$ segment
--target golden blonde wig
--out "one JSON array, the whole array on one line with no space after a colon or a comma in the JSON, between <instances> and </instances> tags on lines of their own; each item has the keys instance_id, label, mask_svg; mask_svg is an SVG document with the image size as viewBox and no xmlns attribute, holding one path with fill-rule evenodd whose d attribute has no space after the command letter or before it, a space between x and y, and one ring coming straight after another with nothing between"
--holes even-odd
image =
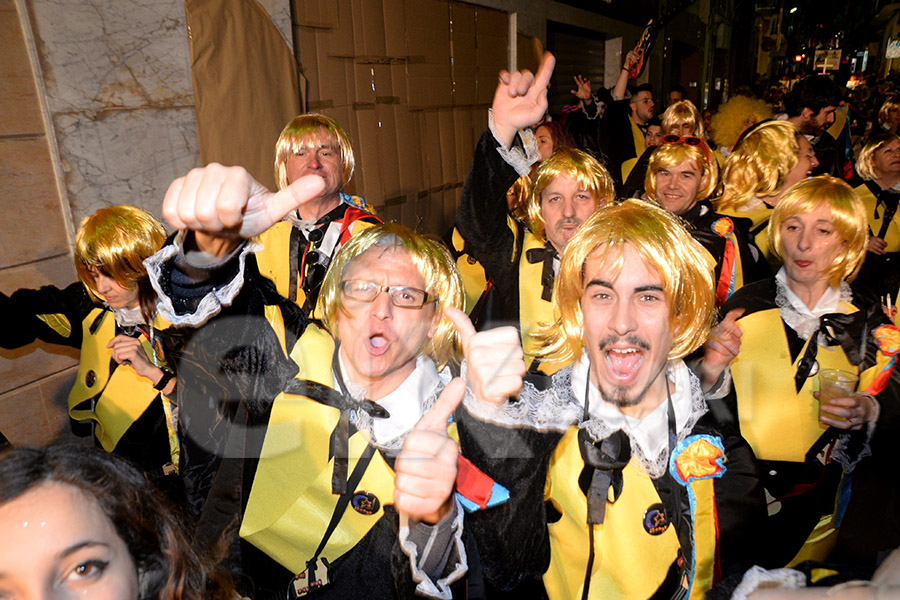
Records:
<instances>
[{"instance_id":1,"label":"golden blonde wig","mask_svg":"<svg viewBox=\"0 0 900 600\"><path fill-rule=\"evenodd\" d=\"M670 105L664 112L661 117L663 133L681 133L673 131L676 126L683 122L688 124L691 130L690 135L701 137L705 136L705 130L703 125L702 116L694 104L689 100L681 100Z\"/></svg>"},{"instance_id":2,"label":"golden blonde wig","mask_svg":"<svg viewBox=\"0 0 900 600\"><path fill-rule=\"evenodd\" d=\"M520 176L507 192L507 198L513 197L509 209L510 214L516 219L523 222L527 222L528 218L528 203L531 193L532 184L529 176Z\"/></svg>"},{"instance_id":3,"label":"golden blonde wig","mask_svg":"<svg viewBox=\"0 0 900 600\"><path fill-rule=\"evenodd\" d=\"M320 304L324 307L322 320L333 336L338 337L337 321L339 310L346 314L343 308L340 291L340 285L347 267L362 254L373 248L384 250L401 250L407 252L425 281L427 292L437 299L437 325L434 336L421 348L420 353L429 356L440 369L455 359L456 341L456 328L443 312L443 308L450 306L463 309L464 301L462 280L455 262L450 253L440 240L418 234L400 224L380 224L366 229L350 238L339 251L332 262L322 284Z\"/></svg>"},{"instance_id":4,"label":"golden blonde wig","mask_svg":"<svg viewBox=\"0 0 900 600\"><path fill-rule=\"evenodd\" d=\"M791 217L812 212L823 206L830 207L834 229L845 244L843 251L827 271L830 286L836 286L843 280L852 281L858 273L867 249L868 237L868 223L863 202L849 185L840 179L825 175L821 175L797 183L788 190L775 207L768 226L768 236L770 246L779 258L783 260L783 250L781 232L783 223Z\"/></svg>"},{"instance_id":5,"label":"golden blonde wig","mask_svg":"<svg viewBox=\"0 0 900 600\"><path fill-rule=\"evenodd\" d=\"M133 206L119 205L97 210L94 214L83 219L76 234L74 254L76 273L94 299L101 300L102 296L94 289L93 270L113 279L120 287L130 290L137 289L142 315L149 323L155 313L156 296L150 284L143 261L158 251L165 242L166 232L162 225L150 214Z\"/></svg>"},{"instance_id":6,"label":"golden blonde wig","mask_svg":"<svg viewBox=\"0 0 900 600\"><path fill-rule=\"evenodd\" d=\"M704 178L703 185L698 188L696 200L701 201L713 195L718 185L719 170L717 161L701 139L702 146L691 146L684 143L665 143L658 147L653 153L648 164L645 180L645 190L649 198L655 201L657 192L656 181L656 174L661 170L676 166L687 160L692 160L700 172L700 176Z\"/></svg>"},{"instance_id":7,"label":"golden blonde wig","mask_svg":"<svg viewBox=\"0 0 900 600\"><path fill-rule=\"evenodd\" d=\"M572 237L562 258L553 293L554 323L539 330L535 336L545 345L543 353L550 361L563 363L580 359L583 345L583 316L581 302L584 291L584 270L587 260L600 259L607 264L614 279L624 266L624 249L629 246L660 276L669 309L673 340L668 356L669 360L681 358L699 348L704 342L716 316L714 293L714 261L707 251L686 231L682 220L654 204L636 199L630 199L618 204L605 206L584 223Z\"/></svg>"},{"instance_id":8,"label":"golden blonde wig","mask_svg":"<svg viewBox=\"0 0 900 600\"><path fill-rule=\"evenodd\" d=\"M860 153L856 163L856 172L865 180L873 180L877 178L873 166L873 156L877 151L890 142L900 140L900 136L893 134L884 132L880 132L872 135L866 143Z\"/></svg>"},{"instance_id":9,"label":"golden blonde wig","mask_svg":"<svg viewBox=\"0 0 900 600\"><path fill-rule=\"evenodd\" d=\"M717 113L713 117L710 127L712 137L716 144L730 149L736 144L741 134L749 127L773 117L773 112L770 106L763 100L741 95L736 95L720 106Z\"/></svg>"},{"instance_id":10,"label":"golden blonde wig","mask_svg":"<svg viewBox=\"0 0 900 600\"><path fill-rule=\"evenodd\" d=\"M541 162L535 174L532 189L527 208L529 226L533 234L541 241L545 241L545 223L541 214L542 193L560 174L564 174L576 180L583 189L592 193L599 207L615 199L615 190L612 178L600 162L585 152L573 148L560 147L549 157Z\"/></svg>"},{"instance_id":11,"label":"golden blonde wig","mask_svg":"<svg viewBox=\"0 0 900 600\"><path fill-rule=\"evenodd\" d=\"M754 197L772 196L779 193L784 185L787 174L797 165L800 148L798 137L801 135L797 127L788 121L774 120L759 124L745 136L726 160L722 175L724 190L720 199L715 203L718 210L735 210L745 205Z\"/></svg>"},{"instance_id":12,"label":"golden blonde wig","mask_svg":"<svg viewBox=\"0 0 900 600\"><path fill-rule=\"evenodd\" d=\"M888 96L878 111L878 121L881 126L885 126L888 125L889 111L892 109L900 109L900 96Z\"/></svg>"},{"instance_id":13,"label":"golden blonde wig","mask_svg":"<svg viewBox=\"0 0 900 600\"><path fill-rule=\"evenodd\" d=\"M341 126L331 118L320 114L308 113L296 117L288 123L282 131L276 143L275 154L275 173L278 189L282 189L288 186L286 165L289 157L305 147L328 146L334 147L339 151L343 170L343 186L346 186L352 177L355 165L355 161L351 144L349 138Z\"/></svg>"}]
</instances>

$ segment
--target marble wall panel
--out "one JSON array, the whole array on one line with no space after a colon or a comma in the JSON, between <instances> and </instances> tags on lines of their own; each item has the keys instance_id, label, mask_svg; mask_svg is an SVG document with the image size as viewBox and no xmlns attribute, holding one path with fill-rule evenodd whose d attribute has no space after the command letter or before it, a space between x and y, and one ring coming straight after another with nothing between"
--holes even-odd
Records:
<instances>
[{"instance_id":1,"label":"marble wall panel","mask_svg":"<svg viewBox=\"0 0 900 600\"><path fill-rule=\"evenodd\" d=\"M97 119L89 120L70 114L55 114L54 121L74 223L102 207L117 204L132 204L161 218L161 206L164 195L172 180L185 174L192 168L200 166L195 112L192 106L182 108L103 111Z\"/></svg>"},{"instance_id":2,"label":"marble wall panel","mask_svg":"<svg viewBox=\"0 0 900 600\"><path fill-rule=\"evenodd\" d=\"M274 24L293 53L293 42L291 16L290 0L258 0L258 2L264 9L268 13Z\"/></svg>"},{"instance_id":3,"label":"marble wall panel","mask_svg":"<svg viewBox=\"0 0 900 600\"><path fill-rule=\"evenodd\" d=\"M90 438L78 438L73 435L69 426L66 404L66 398L75 376L75 369L72 368L6 394L0 394L0 431L15 445L38 445L52 442L81 443L90 444Z\"/></svg>"},{"instance_id":4,"label":"marble wall panel","mask_svg":"<svg viewBox=\"0 0 900 600\"><path fill-rule=\"evenodd\" d=\"M179 106L191 103L193 94L189 68L189 54L183 1L177 0L32 0L35 33L38 41L43 73L51 112L94 111L115 107L164 106Z\"/></svg>"}]
</instances>

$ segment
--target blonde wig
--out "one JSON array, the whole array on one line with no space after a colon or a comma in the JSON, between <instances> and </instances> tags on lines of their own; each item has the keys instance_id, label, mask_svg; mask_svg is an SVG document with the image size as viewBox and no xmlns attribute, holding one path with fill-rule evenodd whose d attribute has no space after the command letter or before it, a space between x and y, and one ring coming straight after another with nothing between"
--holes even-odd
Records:
<instances>
[{"instance_id":1,"label":"blonde wig","mask_svg":"<svg viewBox=\"0 0 900 600\"><path fill-rule=\"evenodd\" d=\"M830 286L836 286L843 280L852 281L858 273L867 249L868 237L868 223L863 202L849 185L838 178L822 175L805 180L796 184L781 198L772 214L767 231L770 246L779 258L783 260L783 252L781 230L785 221L791 217L812 212L823 206L830 207L834 229L844 242L844 249L827 271Z\"/></svg>"},{"instance_id":2,"label":"blonde wig","mask_svg":"<svg viewBox=\"0 0 900 600\"><path fill-rule=\"evenodd\" d=\"M76 273L94 299L101 300L102 296L95 289L92 271L96 271L112 279L121 287L130 290L137 290L142 315L149 323L155 313L156 294L151 287L143 261L158 251L165 242L166 232L162 225L150 214L133 206L119 205L97 210L94 214L83 219L76 234L74 254Z\"/></svg>"},{"instance_id":3,"label":"blonde wig","mask_svg":"<svg viewBox=\"0 0 900 600\"><path fill-rule=\"evenodd\" d=\"M900 96L888 96L878 111L878 121L880 126L884 127L888 126L889 111L892 109L900 109Z\"/></svg>"},{"instance_id":4,"label":"blonde wig","mask_svg":"<svg viewBox=\"0 0 900 600\"><path fill-rule=\"evenodd\" d=\"M296 117L288 123L282 131L276 143L275 152L275 175L278 189L284 189L289 183L287 179L287 159L304 147L327 146L333 146L339 151L343 170L343 186L346 186L352 177L355 165L355 161L351 144L348 136L339 124L329 117L314 113L308 113Z\"/></svg>"},{"instance_id":5,"label":"blonde wig","mask_svg":"<svg viewBox=\"0 0 900 600\"><path fill-rule=\"evenodd\" d=\"M718 112L714 115L710 126L712 137L717 145L732 149L744 131L749 127L773 117L773 112L769 104L762 100L741 95L733 97L719 107Z\"/></svg>"},{"instance_id":6,"label":"blonde wig","mask_svg":"<svg viewBox=\"0 0 900 600\"><path fill-rule=\"evenodd\" d=\"M423 346L420 353L429 356L440 369L456 358L456 328L443 312L443 308L450 306L463 309L464 301L462 280L452 255L438 239L420 235L399 224L380 224L366 229L350 238L339 251L332 262L322 284L320 301L323 308L323 322L337 339L337 323L339 310L347 315L341 300L340 287L345 270L354 260L367 251L376 247L382 250L401 250L407 252L426 283L426 291L437 299L438 310L435 314L437 325L434 336Z\"/></svg>"},{"instance_id":7,"label":"blonde wig","mask_svg":"<svg viewBox=\"0 0 900 600\"><path fill-rule=\"evenodd\" d=\"M649 198L655 201L657 192L656 181L656 174L661 170L676 166L687 160L692 160L700 172L701 177L705 178L702 186L698 188L696 200L701 201L713 195L718 185L719 170L717 161L711 154L702 139L700 146L691 146L684 143L664 143L654 151L648 164L645 182L645 190Z\"/></svg>"},{"instance_id":8,"label":"blonde wig","mask_svg":"<svg viewBox=\"0 0 900 600\"><path fill-rule=\"evenodd\" d=\"M702 116L694 104L689 100L681 100L670 105L661 116L661 120L663 133L674 133L673 128L683 122L688 124L691 130L691 135L701 137L705 136L705 130L703 125Z\"/></svg>"},{"instance_id":9,"label":"blonde wig","mask_svg":"<svg viewBox=\"0 0 900 600\"><path fill-rule=\"evenodd\" d=\"M877 151L890 142L900 140L900 136L890 133L880 132L872 135L866 143L860 153L856 163L856 169L858 174L865 180L873 180L877 178L873 167L873 157Z\"/></svg>"},{"instance_id":10,"label":"blonde wig","mask_svg":"<svg viewBox=\"0 0 900 600\"><path fill-rule=\"evenodd\" d=\"M515 219L526 223L528 219L528 204L531 193L532 184L529 176L520 176L507 192L507 198L512 200L509 204L509 211Z\"/></svg>"},{"instance_id":11,"label":"blonde wig","mask_svg":"<svg viewBox=\"0 0 900 600\"><path fill-rule=\"evenodd\" d=\"M800 148L798 137L801 135L797 127L788 121L774 120L759 124L743 138L726 160L722 175L724 190L722 196L716 203L717 210L734 210L746 205L754 196L759 197L777 195L784 185L787 174L797 165Z\"/></svg>"},{"instance_id":12,"label":"blonde wig","mask_svg":"<svg viewBox=\"0 0 900 600\"><path fill-rule=\"evenodd\" d=\"M714 297L714 261L707 251L686 231L682 220L654 204L636 199L629 199L621 203L604 207L598 211L580 227L568 244L561 262L553 293L554 323L539 330L535 335L544 345L544 353L552 362L568 362L580 359L583 345L583 314L581 304L584 288L583 274L587 260L600 259L607 264L614 279L623 268L625 246L630 246L661 278L669 309L673 340L668 356L669 360L681 358L699 348L704 342L716 316Z\"/></svg>"},{"instance_id":13,"label":"blonde wig","mask_svg":"<svg viewBox=\"0 0 900 600\"><path fill-rule=\"evenodd\" d=\"M615 190L613 180L605 168L591 155L576 149L562 147L555 150L551 156L541 162L535 174L532 189L527 208L529 226L533 234L541 241L546 241L545 226L541 210L543 192L560 174L564 174L576 180L583 189L592 193L599 207L615 199Z\"/></svg>"}]
</instances>

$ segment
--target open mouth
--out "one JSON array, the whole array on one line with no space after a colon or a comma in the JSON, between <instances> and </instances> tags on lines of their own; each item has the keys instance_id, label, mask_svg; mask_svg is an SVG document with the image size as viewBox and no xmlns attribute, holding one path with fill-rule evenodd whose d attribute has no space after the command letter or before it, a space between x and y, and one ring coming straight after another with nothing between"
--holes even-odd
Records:
<instances>
[{"instance_id":1,"label":"open mouth","mask_svg":"<svg viewBox=\"0 0 900 600\"><path fill-rule=\"evenodd\" d=\"M637 348L630 347L628 348L610 348L605 351L605 359L610 372L615 379L622 380L628 380L634 376L643 360L643 351Z\"/></svg>"},{"instance_id":2,"label":"open mouth","mask_svg":"<svg viewBox=\"0 0 900 600\"><path fill-rule=\"evenodd\" d=\"M377 333L370 336L367 340L367 348L370 354L377 356L384 354L388 350L390 343L384 335L379 333Z\"/></svg>"}]
</instances>

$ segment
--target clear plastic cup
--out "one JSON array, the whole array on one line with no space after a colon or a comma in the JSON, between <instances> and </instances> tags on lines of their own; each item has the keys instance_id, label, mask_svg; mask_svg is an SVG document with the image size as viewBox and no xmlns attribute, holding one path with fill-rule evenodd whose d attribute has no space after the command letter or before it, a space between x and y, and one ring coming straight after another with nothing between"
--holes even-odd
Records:
<instances>
[{"instance_id":1,"label":"clear plastic cup","mask_svg":"<svg viewBox=\"0 0 900 600\"><path fill-rule=\"evenodd\" d=\"M837 369L823 369L818 372L819 388L819 417L823 416L821 405L830 403L832 399L839 398L852 397L856 391L859 378L857 374L848 371ZM846 420L846 417L841 417L828 413L827 417L837 420Z\"/></svg>"}]
</instances>

